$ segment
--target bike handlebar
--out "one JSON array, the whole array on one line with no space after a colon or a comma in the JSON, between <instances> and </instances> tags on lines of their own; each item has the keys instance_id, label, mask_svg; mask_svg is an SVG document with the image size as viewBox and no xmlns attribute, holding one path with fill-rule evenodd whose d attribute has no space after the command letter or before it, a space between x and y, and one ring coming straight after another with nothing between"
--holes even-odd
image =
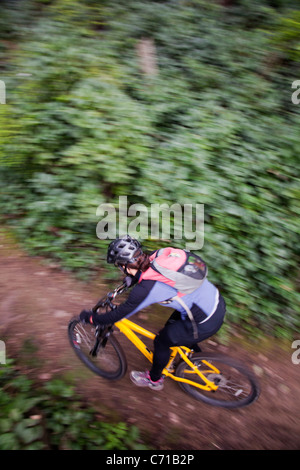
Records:
<instances>
[{"instance_id":1,"label":"bike handlebar","mask_svg":"<svg viewBox=\"0 0 300 470\"><path fill-rule=\"evenodd\" d=\"M106 306L112 309L116 308L116 305L113 304L113 301L117 295L119 295L126 291L128 288L128 286L125 280L124 280L122 284L116 287L113 291L108 293L105 297L102 297L92 309L92 310L95 314L99 308L102 307L106 307Z\"/></svg>"}]
</instances>

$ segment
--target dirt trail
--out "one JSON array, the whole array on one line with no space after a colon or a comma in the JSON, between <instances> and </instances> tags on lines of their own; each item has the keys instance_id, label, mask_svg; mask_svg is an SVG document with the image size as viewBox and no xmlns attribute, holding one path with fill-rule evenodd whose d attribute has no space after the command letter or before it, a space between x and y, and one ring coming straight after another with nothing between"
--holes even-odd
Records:
<instances>
[{"instance_id":1,"label":"dirt trail","mask_svg":"<svg viewBox=\"0 0 300 470\"><path fill-rule=\"evenodd\" d=\"M259 375L262 391L259 400L249 407L234 411L211 407L196 401L183 392L175 382L167 380L163 391L157 393L136 387L132 384L127 373L123 379L117 382L109 382L94 375L81 365L68 344L67 327L69 319L85 307L91 307L100 296L107 291L104 283L95 282L88 284L81 282L54 266L47 266L42 258L27 256L7 235L6 230L0 230L0 261L1 265L0 286L0 339L6 342L7 356L14 357L21 352L33 370L38 365L38 378L43 381L56 374L64 374L75 379L80 394L98 408L101 414L124 420L139 427L142 433L153 449L191 449L300 449L300 413L299 380L300 365L294 365L291 360L293 349L281 348L271 341L260 344L243 341L243 345L235 339L229 347L219 344L214 339L204 342L203 350L223 352L244 361ZM119 334L118 338L127 352L129 370L148 367L146 360L136 353L128 340ZM135 320L151 329L152 324L149 309L135 316ZM162 326L167 318L168 311L161 322Z\"/></svg>"}]
</instances>

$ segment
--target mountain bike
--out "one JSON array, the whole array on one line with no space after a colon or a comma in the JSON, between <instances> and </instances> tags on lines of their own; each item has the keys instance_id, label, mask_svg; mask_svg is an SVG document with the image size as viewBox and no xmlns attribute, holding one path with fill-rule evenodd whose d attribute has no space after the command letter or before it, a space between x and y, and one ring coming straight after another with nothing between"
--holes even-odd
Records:
<instances>
[{"instance_id":1,"label":"mountain bike","mask_svg":"<svg viewBox=\"0 0 300 470\"><path fill-rule=\"evenodd\" d=\"M259 386L255 375L243 364L229 357L215 353L194 352L191 348L182 347L172 347L169 361L163 372L163 376L178 382L181 388L195 399L202 401L210 405L228 408L238 408L246 406L254 402L259 397ZM96 326L86 323L82 323L77 316L69 321L68 334L71 345L79 359L94 373L108 380L120 380L127 371L127 362L125 352L114 335L115 328L125 335L142 354L152 363L153 353L140 338L141 335L154 341L155 334L142 327L126 318L106 327ZM100 314L108 312L117 307L113 300L128 289L125 282L98 301L92 310Z\"/></svg>"}]
</instances>

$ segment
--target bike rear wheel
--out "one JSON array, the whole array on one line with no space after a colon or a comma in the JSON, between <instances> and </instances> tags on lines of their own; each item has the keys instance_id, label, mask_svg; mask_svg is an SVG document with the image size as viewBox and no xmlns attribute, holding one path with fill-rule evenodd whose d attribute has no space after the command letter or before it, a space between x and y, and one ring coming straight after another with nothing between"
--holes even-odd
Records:
<instances>
[{"instance_id":1,"label":"bike rear wheel","mask_svg":"<svg viewBox=\"0 0 300 470\"><path fill-rule=\"evenodd\" d=\"M117 339L111 334L105 338L105 334L98 335L95 326L88 324L84 324L77 318L70 321L68 329L68 334L71 345L79 358L91 371L100 376L110 380L117 380L123 377L127 369L127 363L125 354Z\"/></svg>"},{"instance_id":2,"label":"bike rear wheel","mask_svg":"<svg viewBox=\"0 0 300 470\"><path fill-rule=\"evenodd\" d=\"M205 377L218 386L217 391L207 391L192 385L183 382L179 382L182 389L196 399L204 402L210 405L228 408L238 408L246 406L254 402L259 397L259 387L255 376L243 365L230 358L221 355L206 353L193 355L190 360ZM192 370L185 361L181 361L176 368L176 376L190 380L196 384L205 385L205 381ZM213 368L208 364L212 364ZM216 368L220 372L216 372Z\"/></svg>"}]
</instances>

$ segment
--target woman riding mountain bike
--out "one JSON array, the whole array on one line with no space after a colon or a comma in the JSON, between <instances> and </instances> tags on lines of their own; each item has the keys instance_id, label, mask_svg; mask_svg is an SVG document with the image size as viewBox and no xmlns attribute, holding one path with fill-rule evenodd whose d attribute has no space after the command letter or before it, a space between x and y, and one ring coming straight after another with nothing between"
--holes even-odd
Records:
<instances>
[{"instance_id":1,"label":"woman riding mountain bike","mask_svg":"<svg viewBox=\"0 0 300 470\"><path fill-rule=\"evenodd\" d=\"M138 312L151 304L158 303L174 309L173 313L154 339L154 350L152 367L150 371L132 371L130 375L131 380L138 386L147 387L158 391L164 388L162 372L169 360L172 346L186 346L196 351L200 350L197 344L215 334L223 324L226 309L224 299L216 287L207 279L203 260L187 251L169 247L148 254L142 251L141 244L135 239L127 235L111 242L108 249L107 262L112 263L119 267L126 276L126 282L133 287L126 301L113 310L100 315L89 310L83 310L80 314L80 321L103 326L111 325ZM180 292L179 285L183 285L182 277L185 272L192 277L188 277L189 288L184 290L189 293ZM179 281L176 285L174 279Z\"/></svg>"}]
</instances>

